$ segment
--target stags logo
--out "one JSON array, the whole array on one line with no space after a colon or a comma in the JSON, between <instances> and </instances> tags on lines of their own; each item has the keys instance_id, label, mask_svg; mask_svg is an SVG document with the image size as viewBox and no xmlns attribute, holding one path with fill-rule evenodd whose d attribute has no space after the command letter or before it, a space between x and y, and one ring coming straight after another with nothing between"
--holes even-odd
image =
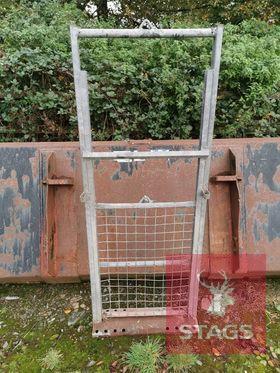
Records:
<instances>
[{"instance_id":1,"label":"stags logo","mask_svg":"<svg viewBox=\"0 0 280 373\"><path fill-rule=\"evenodd\" d=\"M266 301L265 256L260 254L256 255L251 254L242 259L242 256L226 255L217 256L204 255L199 258L189 255L185 255L167 258L167 275L166 287L167 297L166 347L169 353L192 353L213 354L217 356L227 354L250 354L257 350L261 353L265 353L266 333L265 307ZM195 276L191 272L191 263L200 261L202 271ZM249 262L251 266L251 271L246 269L246 277L241 270L237 273L236 268L247 268ZM210 281L206 276L201 276L207 271L213 277ZM189 279L196 279L197 283L191 283ZM193 285L198 287L196 293ZM211 266L209 271L209 262Z\"/></svg>"},{"instance_id":2,"label":"stags logo","mask_svg":"<svg viewBox=\"0 0 280 373\"><path fill-rule=\"evenodd\" d=\"M216 285L213 282L209 285L200 279L200 274L198 277L200 284L207 289L208 289L211 294L211 300L207 297L202 299L201 303L202 309L207 309L207 313L208 313L214 316L218 316L222 317L225 316L226 308L231 305L234 305L235 301L233 295L232 297L232 292L234 288L230 286L225 271L218 271L223 276L224 280L223 282Z\"/></svg>"}]
</instances>

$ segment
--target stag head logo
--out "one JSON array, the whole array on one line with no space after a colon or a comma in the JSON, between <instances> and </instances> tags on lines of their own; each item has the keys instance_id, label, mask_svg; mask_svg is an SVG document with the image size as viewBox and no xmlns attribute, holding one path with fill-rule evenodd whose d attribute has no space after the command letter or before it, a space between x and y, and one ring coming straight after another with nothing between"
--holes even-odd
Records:
<instances>
[{"instance_id":1,"label":"stag head logo","mask_svg":"<svg viewBox=\"0 0 280 373\"><path fill-rule=\"evenodd\" d=\"M201 285L209 290L211 294L211 302L208 298L203 300L204 307L202 303L202 308L206 308L208 313L214 316L222 317L225 315L227 306L234 305L235 301L231 294L234 289L230 285L228 281L227 277L224 271L219 272L224 279L224 281L215 285L214 286L213 282L209 285L200 279L201 272L199 276L199 281Z\"/></svg>"}]
</instances>

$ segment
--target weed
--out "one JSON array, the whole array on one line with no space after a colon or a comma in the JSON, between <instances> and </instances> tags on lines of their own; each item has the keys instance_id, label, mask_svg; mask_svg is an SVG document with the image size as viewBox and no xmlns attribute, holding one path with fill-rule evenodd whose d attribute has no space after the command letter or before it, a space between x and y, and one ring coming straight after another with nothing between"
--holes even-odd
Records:
<instances>
[{"instance_id":1,"label":"weed","mask_svg":"<svg viewBox=\"0 0 280 373\"><path fill-rule=\"evenodd\" d=\"M172 354L174 355L169 355L166 357L166 361L168 365L168 371L176 373L183 373L188 371L188 369L195 365L201 365L201 363L197 355L189 354Z\"/></svg>"},{"instance_id":2,"label":"weed","mask_svg":"<svg viewBox=\"0 0 280 373\"><path fill-rule=\"evenodd\" d=\"M124 365L128 367L131 372L150 373L155 373L163 361L162 354L163 353L162 349L162 345L158 339L152 340L148 338L146 342L133 343L128 352L124 354L123 361Z\"/></svg>"},{"instance_id":3,"label":"weed","mask_svg":"<svg viewBox=\"0 0 280 373\"><path fill-rule=\"evenodd\" d=\"M41 359L41 366L45 369L53 370L58 368L61 362L61 358L64 356L59 351L53 348L51 348L47 353L44 358Z\"/></svg>"},{"instance_id":4,"label":"weed","mask_svg":"<svg viewBox=\"0 0 280 373\"><path fill-rule=\"evenodd\" d=\"M17 362L13 361L9 364L8 369L8 371L11 373L15 373L19 372L19 371L18 367Z\"/></svg>"}]
</instances>

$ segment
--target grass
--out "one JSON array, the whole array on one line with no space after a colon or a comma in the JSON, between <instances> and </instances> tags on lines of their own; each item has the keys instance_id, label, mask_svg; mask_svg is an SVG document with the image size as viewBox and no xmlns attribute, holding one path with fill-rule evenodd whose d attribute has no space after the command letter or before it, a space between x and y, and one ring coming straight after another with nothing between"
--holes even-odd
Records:
<instances>
[{"instance_id":1,"label":"grass","mask_svg":"<svg viewBox=\"0 0 280 373\"><path fill-rule=\"evenodd\" d=\"M185 367L191 372L257 372L280 372L280 311L278 310L280 302L280 280L269 280L267 288L267 351L261 354L220 356L207 355L178 357L165 356L164 349L164 337L149 337L148 342L146 337L125 337L96 339L91 337L91 321L89 283L61 285L49 285L45 284L31 285L0 285L0 372L38 373L43 371L50 372L117 372L131 372L134 368L129 366L135 357L135 345L143 365L148 359L147 354L157 356L156 360L161 372L169 370L176 372L184 371ZM77 308L84 311L83 317L74 325L68 326L68 319ZM5 301L7 295L12 296L19 296L18 300ZM143 373L142 366L134 369ZM160 346L159 350L156 345Z\"/></svg>"},{"instance_id":2,"label":"grass","mask_svg":"<svg viewBox=\"0 0 280 373\"><path fill-rule=\"evenodd\" d=\"M168 355L166 358L167 366L168 371L171 372L178 373L182 373L186 372L192 367L201 365L202 363L197 355L191 354L176 354L172 355Z\"/></svg>"},{"instance_id":3,"label":"grass","mask_svg":"<svg viewBox=\"0 0 280 373\"><path fill-rule=\"evenodd\" d=\"M148 337L147 341L143 342L143 341L132 344L129 351L125 353L123 358L124 364L131 372L137 372L141 371L141 373L156 373L160 367L163 360L162 356L163 354L163 346L159 339L152 340Z\"/></svg>"},{"instance_id":4,"label":"grass","mask_svg":"<svg viewBox=\"0 0 280 373\"><path fill-rule=\"evenodd\" d=\"M60 367L63 356L59 351L53 348L51 348L46 354L44 358L42 358L41 363L42 368L44 369L53 371L54 370L58 370Z\"/></svg>"}]
</instances>

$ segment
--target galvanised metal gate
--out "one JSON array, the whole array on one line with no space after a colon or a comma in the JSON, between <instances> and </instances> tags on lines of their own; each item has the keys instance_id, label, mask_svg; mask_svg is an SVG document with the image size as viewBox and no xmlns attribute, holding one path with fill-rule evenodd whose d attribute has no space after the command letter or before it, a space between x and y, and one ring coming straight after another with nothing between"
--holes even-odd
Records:
<instances>
[{"instance_id":1,"label":"galvanised metal gate","mask_svg":"<svg viewBox=\"0 0 280 373\"><path fill-rule=\"evenodd\" d=\"M81 197L85 205L93 316L93 335L98 336L161 332L169 328L166 324L167 306L175 316L186 311L189 318L195 324L197 311L200 265L200 255L202 251L207 200L210 196L208 189L212 142L219 73L223 30L222 26L207 29L81 29L71 26L71 41L78 120L84 192ZM205 73L199 148L195 150L162 151L121 151L97 152L92 150L90 117L88 93L87 71L81 71L78 38L169 38L180 39L194 37L209 37L214 38L211 67ZM177 201L155 202L145 195L141 200L130 203L96 203L94 179L94 161L119 160L130 162L147 161L151 158L162 159L181 158L186 159L197 159L197 177L196 192L191 201ZM180 255L190 254L189 261L182 264ZM167 281L166 271L172 277L172 281Z\"/></svg>"}]
</instances>

